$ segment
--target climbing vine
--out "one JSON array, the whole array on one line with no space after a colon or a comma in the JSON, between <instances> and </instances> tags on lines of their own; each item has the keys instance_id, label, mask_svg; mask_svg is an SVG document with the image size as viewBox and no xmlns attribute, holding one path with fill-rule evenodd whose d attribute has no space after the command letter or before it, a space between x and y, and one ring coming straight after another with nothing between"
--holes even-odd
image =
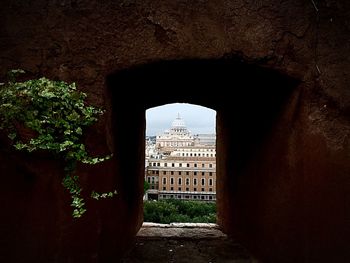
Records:
<instances>
[{"instance_id":1,"label":"climbing vine","mask_svg":"<svg viewBox=\"0 0 350 263\"><path fill-rule=\"evenodd\" d=\"M69 84L62 81L55 81L44 78L34 79L22 82L16 81L17 75L25 72L22 70L13 70L9 72L7 83L0 83L0 129L5 130L12 141L14 147L18 150L30 152L42 150L51 152L63 160L65 164L64 173L65 175L62 181L63 186L69 191L72 199L73 217L78 218L82 216L86 210L84 200L81 195L82 189L79 182L79 178L74 172L78 162L89 164L96 164L109 159L111 155L100 157L90 157L82 140L84 129L97 121L99 116L103 114L103 110L92 106L88 106L85 102L87 95L77 90L75 83ZM23 138L26 136L21 136L21 131L29 130L30 138ZM116 191L100 195L111 197L117 193ZM92 192L91 196L96 199L96 192Z\"/></svg>"}]
</instances>

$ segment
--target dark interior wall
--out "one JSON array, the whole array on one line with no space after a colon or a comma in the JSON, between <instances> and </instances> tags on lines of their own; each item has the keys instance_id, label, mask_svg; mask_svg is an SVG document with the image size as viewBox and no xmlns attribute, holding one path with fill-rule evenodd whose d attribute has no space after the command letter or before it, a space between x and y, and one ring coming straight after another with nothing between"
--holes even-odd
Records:
<instances>
[{"instance_id":1,"label":"dark interior wall","mask_svg":"<svg viewBox=\"0 0 350 263\"><path fill-rule=\"evenodd\" d=\"M74 222L70 216L69 197L62 189L60 182L60 164L48 156L34 156L20 155L9 148L5 137L1 137L0 170L4 191L0 191L0 198L5 216L0 219L2 243L0 256L7 262L46 262L50 261L65 262L83 261L90 262L117 260L130 244L142 220L141 206L143 154L144 112L146 108L170 102L190 102L216 109L218 114L218 137L223 139L218 145L219 193L219 218L225 231L237 237L255 254L267 262L349 262L349 147L350 83L349 1L239 1L74 1L70 0L25 2L20 0L6 0L0 2L0 72L2 77L11 68L23 68L32 76L41 76L77 82L79 89L88 93L90 103L107 108L106 117L88 131L87 139L90 152L99 155L115 152L114 159L94 167L79 167L85 194L91 190L104 191L116 188L119 193L116 199L98 202L87 201L88 212L82 221ZM189 58L204 59L233 59L234 64L224 66L215 60L196 62L190 61L172 69L176 74L162 78L153 91L141 82L131 85L118 79L124 77L116 73L136 65L151 63L155 61L184 60ZM144 70L156 80L164 72L164 63ZM121 96L121 89L128 91L127 101L137 112L133 113L118 105L126 98ZM212 69L225 69L226 74L194 71L203 64ZM243 69L248 63L278 71L283 75L250 67ZM201 87L210 82L213 93L203 93ZM231 97L224 92L224 87L234 91L235 96ZM185 74L193 79L189 82L184 80ZM182 78L176 78L182 66ZM133 70L130 74L143 74ZM130 138L131 148L126 145Z\"/></svg>"},{"instance_id":2,"label":"dark interior wall","mask_svg":"<svg viewBox=\"0 0 350 263\"><path fill-rule=\"evenodd\" d=\"M224 230L245 244L260 258L267 262L349 262L349 232L347 194L345 189L349 189L349 179L346 175L350 169L350 163L344 159L349 157L349 152L346 148L330 149L319 135L310 130L308 113L309 105L302 104L306 97L299 88L293 91L285 102L279 116L273 122L269 122L271 114L257 115L253 114L249 120L229 111L218 112L218 138L223 138L218 143L218 151L224 158L218 158L218 188L222 190L218 192L219 218ZM264 123L269 123L269 134L265 133ZM262 122L257 126L255 121ZM261 138L261 134L268 135Z\"/></svg>"},{"instance_id":3,"label":"dark interior wall","mask_svg":"<svg viewBox=\"0 0 350 263\"><path fill-rule=\"evenodd\" d=\"M246 64L234 59L224 59L222 60L185 60L154 63L117 72L109 77L109 85L112 89L118 85L128 86L127 97L133 97L134 104L134 110L144 112L147 108L173 102L194 103L217 110L217 142L217 190L219 223L226 232L241 240L261 258L268 259L272 253L271 259L280 262L288 254L290 262L297 262L304 258L303 236L297 236L304 233L304 222L294 220L302 217L303 207L294 205L300 202L304 180L302 176L292 176L299 187L289 184L290 180L285 180L285 174L294 175L301 172L302 166L289 168L289 165L295 165L299 161L295 159L293 164L285 164L284 155L289 154L295 157L297 149L289 149L290 144L298 149L293 140L286 146L284 140L290 140L294 128L301 126L297 123L300 105L300 81L270 70ZM274 193L266 192L264 185L270 185L277 188ZM259 228L269 229L265 235L254 233ZM270 161L263 166L259 167L259 157ZM137 87L152 87L139 89L137 98L132 96ZM260 198L266 198L269 203L263 202L259 208ZM272 218L276 222L265 220L264 215ZM286 244L273 242L282 238ZM203 91L205 85L213 88ZM254 193L262 187L260 195ZM114 97L114 104L117 104L118 97ZM248 195L250 201L246 200Z\"/></svg>"}]
</instances>

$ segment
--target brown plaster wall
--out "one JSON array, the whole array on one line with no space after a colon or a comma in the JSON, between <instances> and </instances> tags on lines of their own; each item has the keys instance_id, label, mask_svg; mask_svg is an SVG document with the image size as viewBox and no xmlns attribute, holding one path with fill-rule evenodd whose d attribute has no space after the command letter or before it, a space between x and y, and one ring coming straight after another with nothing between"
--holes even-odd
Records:
<instances>
[{"instance_id":1,"label":"brown plaster wall","mask_svg":"<svg viewBox=\"0 0 350 263\"><path fill-rule=\"evenodd\" d=\"M0 165L3 186L0 196L2 205L0 256L7 262L107 262L117 260L130 244L142 220L142 192L144 121L144 109L170 102L183 101L200 104L217 110L218 116L218 185L219 219L225 231L240 239L253 253L266 262L349 262L349 172L350 70L350 10L348 1L245 1L241 0L221 1L82 1L78 0L42 1L5 0L0 3L0 72L2 77L8 69L23 68L32 76L41 76L77 82L79 88L89 93L89 102L107 108L106 117L88 131L87 139L89 148L96 155L114 152L114 159L92 168L83 166L79 169L86 195L91 189L103 192L116 187L119 193L116 199L98 202L88 201L88 214L77 223L70 218L69 196L62 189L59 178L61 165L49 156L36 155L32 157L15 152L9 148L5 138L1 136ZM163 60L191 59L232 59L244 64L226 65L225 75L216 72L212 77L213 94L202 93L200 78L211 73L202 74L191 71L199 65L193 63L182 76L192 77L192 82L177 82L181 96L165 88L171 85L165 77L160 79L153 94L140 82L132 85L109 76L131 66ZM239 71L246 63L272 69L300 81L250 68ZM126 99L135 110L133 114L118 104ZM224 93L228 86L236 95L231 97ZM156 79L161 69L154 67L151 71ZM121 94L121 89L129 91L125 99ZM217 66L214 60L211 70Z\"/></svg>"},{"instance_id":2,"label":"brown plaster wall","mask_svg":"<svg viewBox=\"0 0 350 263\"><path fill-rule=\"evenodd\" d=\"M258 258L264 259L264 262L347 262L349 258L349 230L348 215L349 207L347 203L349 185L350 181L347 175L350 170L349 157L349 151L347 147L335 150L326 145L321 136L310 129L309 118L306 113L308 106L302 103L306 96L296 89L286 103L286 107L276 121L272 122L271 131L265 138L259 136L265 132L262 124L258 126L227 113L218 114L218 136L223 138L232 137L229 141L224 139L218 144L218 149L225 157L218 160L218 175L221 175L223 180L218 179L219 194L218 199L220 222L226 231L249 247ZM260 145L256 149L253 145Z\"/></svg>"}]
</instances>

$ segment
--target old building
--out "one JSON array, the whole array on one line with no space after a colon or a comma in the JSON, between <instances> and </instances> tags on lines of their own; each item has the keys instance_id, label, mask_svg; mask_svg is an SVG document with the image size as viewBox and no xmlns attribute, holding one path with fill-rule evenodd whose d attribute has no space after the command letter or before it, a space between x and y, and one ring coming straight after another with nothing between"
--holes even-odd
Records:
<instances>
[{"instance_id":1,"label":"old building","mask_svg":"<svg viewBox=\"0 0 350 263\"><path fill-rule=\"evenodd\" d=\"M215 133L213 134L198 134L194 135L195 139L195 146L196 144L205 145L210 145L214 146L216 142L216 135Z\"/></svg>"},{"instance_id":2,"label":"old building","mask_svg":"<svg viewBox=\"0 0 350 263\"><path fill-rule=\"evenodd\" d=\"M172 156L185 157L216 157L216 152L215 145L211 146L203 145L198 145L194 146L180 147L174 149L171 153L170 155Z\"/></svg>"},{"instance_id":3,"label":"old building","mask_svg":"<svg viewBox=\"0 0 350 263\"><path fill-rule=\"evenodd\" d=\"M149 162L146 179L150 184L150 190L149 194L158 194L158 199L167 199L172 198L176 199L209 201L216 200L216 166L215 157L184 157L170 156L165 159L150 159Z\"/></svg>"},{"instance_id":4,"label":"old building","mask_svg":"<svg viewBox=\"0 0 350 263\"><path fill-rule=\"evenodd\" d=\"M156 146L159 151L163 152L167 152L169 153L177 147L189 146L194 145L194 138L191 134L191 133L187 128L184 121L180 116L180 113L172 123L170 130L166 130L163 134L157 136L156 139Z\"/></svg>"},{"instance_id":5,"label":"old building","mask_svg":"<svg viewBox=\"0 0 350 263\"><path fill-rule=\"evenodd\" d=\"M160 153L148 157L147 162L145 180L150 184L150 188L147 192L147 199L167 199L172 198L176 199L210 201L216 200L216 152L215 145L201 145L198 140L195 144L196 138L191 135L179 114L172 124L170 131L166 131L163 135L157 136L156 145ZM147 147L151 147L148 142ZM165 151L167 155L162 155Z\"/></svg>"}]
</instances>

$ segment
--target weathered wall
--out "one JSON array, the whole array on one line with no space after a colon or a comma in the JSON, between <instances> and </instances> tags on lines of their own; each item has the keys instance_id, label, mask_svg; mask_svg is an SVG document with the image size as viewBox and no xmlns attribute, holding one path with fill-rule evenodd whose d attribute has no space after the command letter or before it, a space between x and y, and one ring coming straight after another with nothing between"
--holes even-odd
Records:
<instances>
[{"instance_id":1,"label":"weathered wall","mask_svg":"<svg viewBox=\"0 0 350 263\"><path fill-rule=\"evenodd\" d=\"M223 143L218 145L219 179L219 210L220 222L226 231L235 235L259 257L267 262L349 262L349 170L350 91L348 87L350 62L350 10L348 1L254 1L133 1L89 1L71 0L30 2L9 0L0 3L0 48L1 76L10 68L23 68L34 76L43 76L77 82L78 86L89 94L89 102L107 107L108 113L90 132L87 138L91 151L96 154L115 152L114 159L93 168L79 167L86 193L91 189L101 191L116 187L120 194L116 199L99 202L89 201L87 215L77 223L70 218L69 200L58 179L60 165L49 157L20 155L7 148L5 138L1 140L0 164L3 188L0 194L3 212L0 220L1 230L1 256L8 262L70 262L74 261L105 262L120 258L121 252L128 246L142 219L141 209L144 123L143 111L149 107L176 100L202 104L218 110L218 135ZM140 85L128 86L126 82L119 84L116 78L107 86L106 77L112 73L136 65L161 60L231 58L273 69L301 81L292 94L283 83L288 86L288 78L265 93L255 88L260 82L246 84L244 78L237 80L233 70L230 89L235 90L238 100L231 100L223 91L223 82L212 82L215 95L195 92L201 90L199 86L193 91L182 81L184 94L178 98L164 88L169 84L164 77L162 84L164 95L158 97L147 92L136 97ZM126 99L119 94L121 89L132 91L127 99L132 106L135 101L136 113L125 117L118 104ZM262 87L267 88L274 75ZM131 141L131 148L125 143L129 137ZM154 101L145 101L155 97Z\"/></svg>"},{"instance_id":2,"label":"weathered wall","mask_svg":"<svg viewBox=\"0 0 350 263\"><path fill-rule=\"evenodd\" d=\"M269 262L347 262L350 256L349 249L348 197L347 192L350 186L348 175L350 169L348 144L338 148L327 145L321 135L316 133L310 123L308 112L309 106L304 104L305 95L298 89L291 95L275 121L271 121L272 114L264 109L266 100L256 108L256 112L249 116L224 111L218 113L218 136L225 139L220 141L217 150L225 157L219 160L217 173L222 177L218 179L219 194L218 199L220 221L224 229L249 247L257 257Z\"/></svg>"}]
</instances>

